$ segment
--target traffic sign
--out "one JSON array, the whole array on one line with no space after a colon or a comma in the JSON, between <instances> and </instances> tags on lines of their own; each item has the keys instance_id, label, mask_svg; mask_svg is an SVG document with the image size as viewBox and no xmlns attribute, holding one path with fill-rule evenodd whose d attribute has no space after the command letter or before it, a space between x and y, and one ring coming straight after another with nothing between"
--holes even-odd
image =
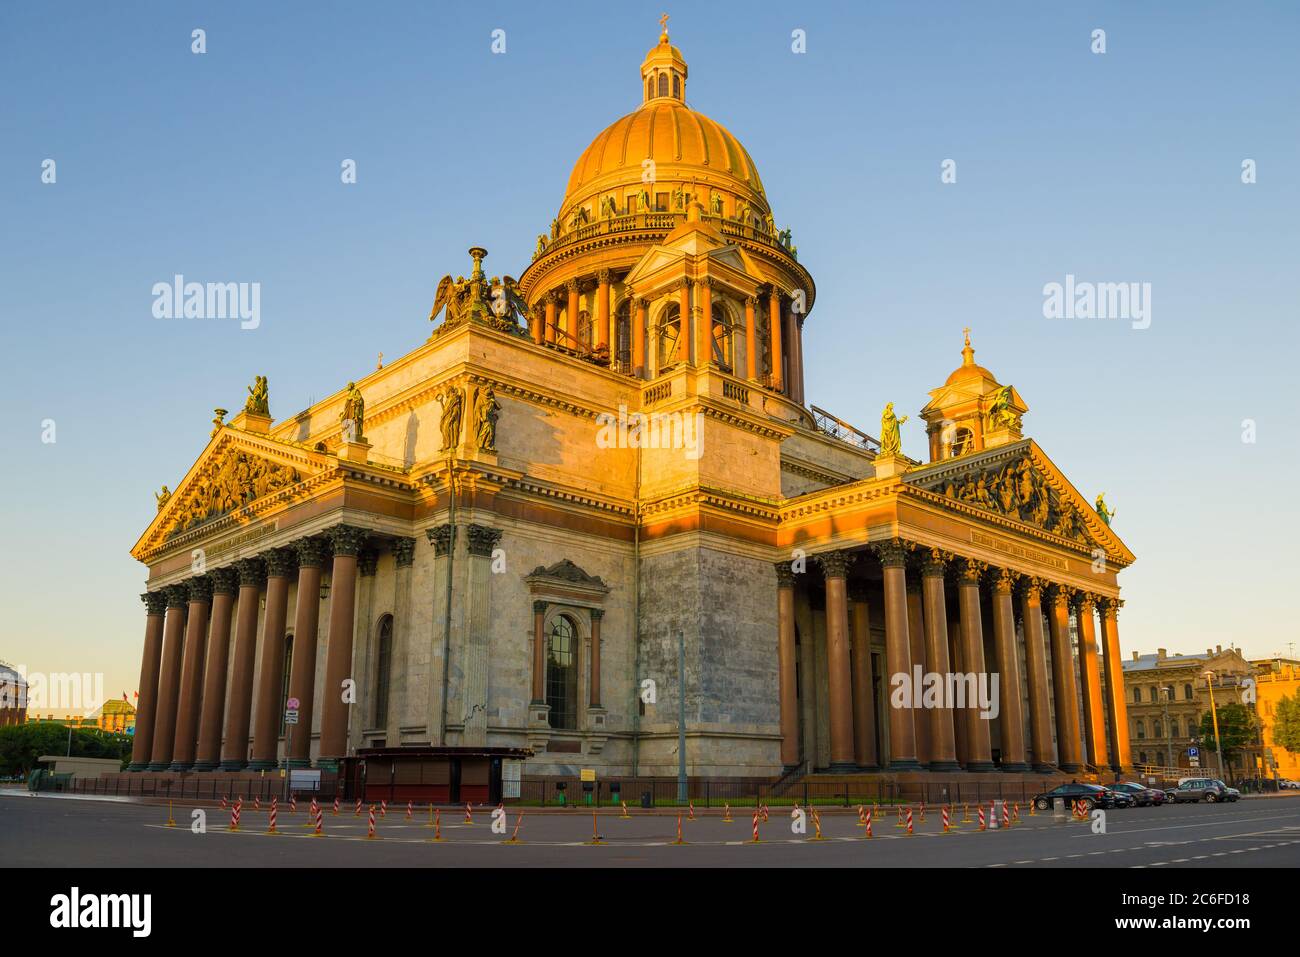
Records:
<instances>
[{"instance_id":1,"label":"traffic sign","mask_svg":"<svg viewBox=\"0 0 1300 957\"><path fill-rule=\"evenodd\" d=\"M286 702L286 710L297 711L300 707L300 702L298 698L294 697L289 697Z\"/></svg>"},{"instance_id":2,"label":"traffic sign","mask_svg":"<svg viewBox=\"0 0 1300 957\"><path fill-rule=\"evenodd\" d=\"M296 725L299 721L299 712L295 709L288 709L285 713L285 721L286 725Z\"/></svg>"},{"instance_id":3,"label":"traffic sign","mask_svg":"<svg viewBox=\"0 0 1300 957\"><path fill-rule=\"evenodd\" d=\"M1187 750L1188 756L1191 758L1197 758L1199 755L1199 749L1194 746L1189 746Z\"/></svg>"}]
</instances>

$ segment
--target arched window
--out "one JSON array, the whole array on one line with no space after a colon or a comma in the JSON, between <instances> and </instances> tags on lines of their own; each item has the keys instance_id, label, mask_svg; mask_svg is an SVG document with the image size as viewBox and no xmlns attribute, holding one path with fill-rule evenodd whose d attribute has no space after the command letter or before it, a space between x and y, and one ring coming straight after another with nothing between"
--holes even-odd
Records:
<instances>
[{"instance_id":1,"label":"arched window","mask_svg":"<svg viewBox=\"0 0 1300 957\"><path fill-rule=\"evenodd\" d=\"M385 615L381 620L377 631L376 654L376 665L373 695L374 706L373 713L373 728L387 727L392 663L392 643L393 619L391 615Z\"/></svg>"},{"instance_id":2,"label":"arched window","mask_svg":"<svg viewBox=\"0 0 1300 957\"><path fill-rule=\"evenodd\" d=\"M1141 703L1141 690L1139 687L1135 687L1133 691L1133 697L1135 703Z\"/></svg>"},{"instance_id":3,"label":"arched window","mask_svg":"<svg viewBox=\"0 0 1300 957\"><path fill-rule=\"evenodd\" d=\"M1156 686L1151 686L1149 689L1149 701L1154 702L1158 701L1158 690Z\"/></svg>"},{"instance_id":4,"label":"arched window","mask_svg":"<svg viewBox=\"0 0 1300 957\"><path fill-rule=\"evenodd\" d=\"M1175 738L1179 737L1179 722L1177 718L1170 718L1170 737Z\"/></svg>"},{"instance_id":5,"label":"arched window","mask_svg":"<svg viewBox=\"0 0 1300 957\"><path fill-rule=\"evenodd\" d=\"M646 85L646 99L653 98L654 94L653 83L653 78L647 78Z\"/></svg>"},{"instance_id":6,"label":"arched window","mask_svg":"<svg viewBox=\"0 0 1300 957\"><path fill-rule=\"evenodd\" d=\"M632 341L632 332L631 313L632 301L630 297L624 299L617 306L615 314L615 341L616 351L615 358L620 368L624 370L630 369L631 363Z\"/></svg>"},{"instance_id":7,"label":"arched window","mask_svg":"<svg viewBox=\"0 0 1300 957\"><path fill-rule=\"evenodd\" d=\"M680 77L674 73L672 81L672 95L676 98L680 99L681 95L680 82Z\"/></svg>"},{"instance_id":8,"label":"arched window","mask_svg":"<svg viewBox=\"0 0 1300 957\"><path fill-rule=\"evenodd\" d=\"M668 95L668 79L666 74L660 73L658 76L658 96L663 97Z\"/></svg>"},{"instance_id":9,"label":"arched window","mask_svg":"<svg viewBox=\"0 0 1300 957\"><path fill-rule=\"evenodd\" d=\"M1184 683L1184 692L1185 700L1192 700L1193 696L1193 687L1191 683Z\"/></svg>"},{"instance_id":10,"label":"arched window","mask_svg":"<svg viewBox=\"0 0 1300 957\"><path fill-rule=\"evenodd\" d=\"M587 310L583 310L578 313L577 334L579 348L583 351L590 351L592 344L592 328L593 326L590 314Z\"/></svg>"},{"instance_id":11,"label":"arched window","mask_svg":"<svg viewBox=\"0 0 1300 957\"><path fill-rule=\"evenodd\" d=\"M1153 720L1152 729L1152 734L1154 738L1158 738L1162 737L1162 722L1159 718Z\"/></svg>"},{"instance_id":12,"label":"arched window","mask_svg":"<svg viewBox=\"0 0 1300 957\"><path fill-rule=\"evenodd\" d=\"M546 701L549 707L549 723L552 728L565 729L576 729L577 725L578 672L577 661L578 648L576 630L571 620L562 614L554 619L547 637Z\"/></svg>"},{"instance_id":13,"label":"arched window","mask_svg":"<svg viewBox=\"0 0 1300 957\"><path fill-rule=\"evenodd\" d=\"M969 428L960 427L955 430L950 451L951 457L956 457L964 454L972 450L973 446L973 434Z\"/></svg>"},{"instance_id":14,"label":"arched window","mask_svg":"<svg viewBox=\"0 0 1300 957\"><path fill-rule=\"evenodd\" d=\"M1145 724L1140 718L1136 723L1136 738L1141 739L1145 739L1146 735L1145 732Z\"/></svg>"},{"instance_id":15,"label":"arched window","mask_svg":"<svg viewBox=\"0 0 1300 957\"><path fill-rule=\"evenodd\" d=\"M1139 751L1139 763L1143 764L1147 764L1147 753L1144 751Z\"/></svg>"},{"instance_id":16,"label":"arched window","mask_svg":"<svg viewBox=\"0 0 1300 957\"><path fill-rule=\"evenodd\" d=\"M285 735L286 727L284 719L289 692L290 680L293 658L293 634L287 634L284 639L284 656L281 685L280 708L280 734Z\"/></svg>"},{"instance_id":17,"label":"arched window","mask_svg":"<svg viewBox=\"0 0 1300 957\"><path fill-rule=\"evenodd\" d=\"M681 333L680 307L675 302L666 307L660 317L658 337L658 370L661 372L675 364L677 360L678 341Z\"/></svg>"},{"instance_id":18,"label":"arched window","mask_svg":"<svg viewBox=\"0 0 1300 957\"><path fill-rule=\"evenodd\" d=\"M736 328L726 307L720 302L713 302L711 308L712 318L712 362L725 371L734 372Z\"/></svg>"}]
</instances>

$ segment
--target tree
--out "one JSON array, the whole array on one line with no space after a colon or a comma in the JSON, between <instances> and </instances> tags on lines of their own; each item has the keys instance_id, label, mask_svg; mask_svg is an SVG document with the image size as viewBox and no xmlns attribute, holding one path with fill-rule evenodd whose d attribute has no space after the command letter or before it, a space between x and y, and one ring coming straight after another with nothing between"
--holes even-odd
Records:
<instances>
[{"instance_id":1,"label":"tree","mask_svg":"<svg viewBox=\"0 0 1300 957\"><path fill-rule=\"evenodd\" d=\"M44 755L64 755L69 753L69 731L66 725L53 722L35 722L25 724L0 727L0 776L25 776L38 765L37 759ZM71 756L110 758L129 761L133 740L129 735L106 732L96 728L82 728L71 731Z\"/></svg>"},{"instance_id":2,"label":"tree","mask_svg":"<svg viewBox=\"0 0 1300 957\"><path fill-rule=\"evenodd\" d=\"M1300 753L1300 694L1293 696L1283 696L1279 701L1275 710L1275 718L1272 734L1274 743L1292 753Z\"/></svg>"},{"instance_id":3,"label":"tree","mask_svg":"<svg viewBox=\"0 0 1300 957\"><path fill-rule=\"evenodd\" d=\"M1258 725L1255 715L1242 704L1232 702L1217 707L1218 737L1225 764L1230 768L1234 759L1242 750L1253 746L1257 743ZM1208 749L1214 748L1216 743L1213 713L1208 712L1203 716L1200 728L1200 738Z\"/></svg>"}]
</instances>

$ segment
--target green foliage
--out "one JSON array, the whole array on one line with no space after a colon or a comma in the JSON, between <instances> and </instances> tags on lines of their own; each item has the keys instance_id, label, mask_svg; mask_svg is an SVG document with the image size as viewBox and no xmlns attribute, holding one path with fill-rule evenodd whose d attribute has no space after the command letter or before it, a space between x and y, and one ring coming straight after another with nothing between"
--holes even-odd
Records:
<instances>
[{"instance_id":1,"label":"green foliage","mask_svg":"<svg viewBox=\"0 0 1300 957\"><path fill-rule=\"evenodd\" d=\"M1219 740L1225 761L1230 764L1240 751L1257 743L1258 723L1254 713L1242 704L1235 702L1217 706ZM1202 718L1199 735L1205 747L1212 750L1215 746L1215 731L1212 713L1208 712Z\"/></svg>"},{"instance_id":2,"label":"green foliage","mask_svg":"<svg viewBox=\"0 0 1300 957\"><path fill-rule=\"evenodd\" d=\"M1279 701L1275 710L1272 736L1274 743L1292 753L1300 753L1300 694L1293 696L1283 696Z\"/></svg>"},{"instance_id":3,"label":"green foliage","mask_svg":"<svg viewBox=\"0 0 1300 957\"><path fill-rule=\"evenodd\" d=\"M27 775L37 764L37 758L43 755L64 755L68 753L68 727L54 722L38 722L0 727L0 776ZM72 730L71 755L79 757L114 758L123 761L129 760L133 742L132 736L107 732L94 728Z\"/></svg>"}]
</instances>

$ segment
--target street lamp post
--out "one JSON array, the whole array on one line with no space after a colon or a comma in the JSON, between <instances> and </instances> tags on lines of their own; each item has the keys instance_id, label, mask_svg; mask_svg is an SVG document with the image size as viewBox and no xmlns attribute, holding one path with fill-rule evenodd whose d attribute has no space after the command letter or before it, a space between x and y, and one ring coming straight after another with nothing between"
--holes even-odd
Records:
<instances>
[{"instance_id":1,"label":"street lamp post","mask_svg":"<svg viewBox=\"0 0 1300 957\"><path fill-rule=\"evenodd\" d=\"M1174 689L1170 686L1161 686L1163 700L1164 727L1167 746L1166 753L1169 767L1178 767L1172 748L1172 730L1170 724L1168 705Z\"/></svg>"},{"instance_id":2,"label":"street lamp post","mask_svg":"<svg viewBox=\"0 0 1300 957\"><path fill-rule=\"evenodd\" d=\"M1217 710L1213 693L1212 683L1214 676L1214 671L1207 670L1202 674L1206 679L1211 704L1212 722L1215 736L1216 750L1220 775L1224 775L1226 784L1226 774L1217 719Z\"/></svg>"}]
</instances>

